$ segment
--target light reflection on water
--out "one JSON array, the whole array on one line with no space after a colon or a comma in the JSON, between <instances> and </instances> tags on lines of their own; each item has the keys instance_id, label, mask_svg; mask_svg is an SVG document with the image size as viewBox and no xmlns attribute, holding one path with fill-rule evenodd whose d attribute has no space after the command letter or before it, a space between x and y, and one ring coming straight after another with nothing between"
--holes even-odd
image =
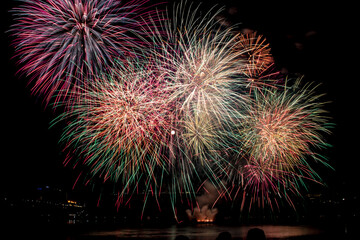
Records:
<instances>
[{"instance_id":1,"label":"light reflection on water","mask_svg":"<svg viewBox=\"0 0 360 240\"><path fill-rule=\"evenodd\" d=\"M245 239L247 233L249 229L256 227L263 229L267 238L272 238L277 239L313 235L318 235L322 233L322 231L316 228L308 226L289 226L269 225L247 226L231 227L211 225L196 225L198 226L184 227L178 227L174 226L169 228L134 228L120 229L112 231L90 232L87 236L106 237L111 236L122 239L166 239L173 240L178 235L187 235L191 240L215 239L220 232L227 231L231 233L233 239Z\"/></svg>"}]
</instances>

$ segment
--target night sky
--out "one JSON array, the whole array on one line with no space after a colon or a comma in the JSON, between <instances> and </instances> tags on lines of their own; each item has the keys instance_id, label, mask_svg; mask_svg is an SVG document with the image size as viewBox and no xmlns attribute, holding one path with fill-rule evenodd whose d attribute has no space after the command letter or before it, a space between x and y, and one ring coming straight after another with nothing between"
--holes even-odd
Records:
<instances>
[{"instance_id":1,"label":"night sky","mask_svg":"<svg viewBox=\"0 0 360 240\"><path fill-rule=\"evenodd\" d=\"M354 6L335 5L335 1L326 3L334 5L307 4L300 1L286 5L261 4L257 1L218 1L220 6L226 4L225 14L232 23L242 23L239 28L249 28L257 31L265 36L270 44L278 69L292 73L305 74L305 81L314 81L322 84L318 91L327 93L324 99L332 102L327 105L336 127L332 130L333 134L327 137L329 143L333 145L331 149L324 151L335 171L327 169L319 169L321 175L332 190L358 191L359 187L358 182L359 170L357 166L360 160L359 153L360 146L359 133L360 122L358 117L359 103L359 51L358 27L352 9L358 8ZM27 85L28 79L16 73L16 59L12 59L14 48L10 45L11 39L10 34L6 32L13 22L9 10L16 5L16 1L6 0L1 2L1 87L1 120L2 132L0 178L0 191L11 192L22 191L37 185L59 185L67 188L71 187L77 176L71 168L64 168L62 164L64 156L58 143L61 131L60 127L49 129L50 122L56 115L51 108L45 108L41 97L31 96L31 89Z\"/></svg>"}]
</instances>

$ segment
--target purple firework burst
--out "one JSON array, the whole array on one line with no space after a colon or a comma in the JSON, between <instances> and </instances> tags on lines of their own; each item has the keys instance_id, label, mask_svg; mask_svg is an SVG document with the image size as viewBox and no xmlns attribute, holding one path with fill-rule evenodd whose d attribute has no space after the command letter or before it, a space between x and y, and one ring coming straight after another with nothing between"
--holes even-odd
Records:
<instances>
[{"instance_id":1,"label":"purple firework burst","mask_svg":"<svg viewBox=\"0 0 360 240\"><path fill-rule=\"evenodd\" d=\"M76 89L82 89L83 85L86 89L85 79L89 82L90 76L104 71L113 64L115 58L120 58L134 54L134 49L141 44L134 38L139 32L140 26L152 13L145 5L149 0L131 0L124 3L120 0L20 0L25 4L13 10L16 22L12 27L11 31L14 37L14 43L16 50L16 55L22 65L20 72L32 77L30 82L34 82L32 90L34 94L45 95L45 102L49 103L51 97L56 95L55 103L64 99Z\"/></svg>"}]
</instances>

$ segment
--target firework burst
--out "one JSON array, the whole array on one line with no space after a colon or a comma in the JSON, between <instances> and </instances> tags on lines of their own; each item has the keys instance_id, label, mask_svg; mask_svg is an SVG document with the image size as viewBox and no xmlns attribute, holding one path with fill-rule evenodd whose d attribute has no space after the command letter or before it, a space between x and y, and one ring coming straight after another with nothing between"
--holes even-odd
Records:
<instances>
[{"instance_id":1,"label":"firework burst","mask_svg":"<svg viewBox=\"0 0 360 240\"><path fill-rule=\"evenodd\" d=\"M146 8L141 7L148 0L132 0L126 3L119 0L44 0L40 1L30 0L22 0L25 4L13 10L16 22L12 27L11 32L15 38L14 43L19 61L23 65L20 72L30 75L34 85L32 91L36 94L45 95L45 103L49 103L52 96L57 96L56 102L63 100L71 91L82 89L75 86L84 86L84 80L89 81L90 77L104 71L107 67L111 67L114 58L119 58L133 54L133 48L138 46L133 33L139 34L140 25L142 20L146 21L148 15L152 12L145 12Z\"/></svg>"},{"instance_id":2,"label":"firework burst","mask_svg":"<svg viewBox=\"0 0 360 240\"><path fill-rule=\"evenodd\" d=\"M231 178L244 187L244 193L249 191L255 201L267 199L269 204L275 196L283 196L291 203L288 192L298 193L298 189L300 185L306 186L305 179L309 179L317 182L322 181L311 166L312 159L328 166L327 162L318 155L314 150L328 146L324 140L323 135L329 133L329 126L326 111L322 109L324 103L319 101L322 95L315 95L315 88L310 83L301 88L299 79L292 87L286 86L282 89L255 91L253 105L248 117L243 121L239 131L241 150L241 157L234 162L235 170Z\"/></svg>"},{"instance_id":3,"label":"firework burst","mask_svg":"<svg viewBox=\"0 0 360 240\"><path fill-rule=\"evenodd\" d=\"M72 110L61 115L56 121L68 121L61 140L66 143L66 149L72 152L71 156L77 156L76 161L90 168L90 177L106 180L121 184L123 188L120 197L140 182L156 186L161 185L157 182L156 169L168 169L169 159L163 154L168 152L168 144L173 128L171 127L174 120L170 107L164 104L164 99L168 98L167 93L161 90L161 79L145 64L140 66L138 61L130 61L125 63L119 63L110 75L101 75L87 90L85 95L74 103ZM66 164L71 160L67 159Z\"/></svg>"},{"instance_id":4,"label":"firework burst","mask_svg":"<svg viewBox=\"0 0 360 240\"><path fill-rule=\"evenodd\" d=\"M249 77L257 76L275 62L270 52L271 51L270 47L265 38L261 35L257 34L257 32L252 32L250 33L242 34L238 35L235 40L236 44L234 51L241 51L245 53L241 56L246 59L245 63L243 67L246 72L248 73Z\"/></svg>"},{"instance_id":5,"label":"firework burst","mask_svg":"<svg viewBox=\"0 0 360 240\"><path fill-rule=\"evenodd\" d=\"M167 84L165 90L170 93L170 97L167 101L176 107L176 113L183 121L183 132L187 137L195 132L199 133L204 132L200 129L193 129L198 127L200 122L207 122L208 126L216 126L211 133L194 138L188 142L193 150L198 156L198 147L214 141L217 137L219 131L230 128L238 119L241 114L239 110L246 105L248 97L241 93L241 89L246 87L246 83L240 76L238 65L242 63L239 57L242 53L233 51L234 39L238 36L230 29L223 29L216 18L220 11L215 12L211 11L198 18L200 8L180 4L174 10L174 17L164 17L171 20L166 21L158 32L166 33L165 37L154 32L154 43L155 47L153 53L157 59L157 67L164 73ZM199 118L207 118L206 120Z\"/></svg>"},{"instance_id":6,"label":"firework burst","mask_svg":"<svg viewBox=\"0 0 360 240\"><path fill-rule=\"evenodd\" d=\"M228 132L242 117L242 109L247 106L248 97L243 90L247 88L247 83L242 76L244 75L239 69L239 65L243 64L245 60L239 56L248 50L238 51L233 51L238 34L235 34L232 28L224 29L216 17L221 11L211 10L202 15L199 9L201 7L189 4L181 3L174 6L172 17L166 16L161 18L166 20L159 27L145 26L147 32L147 28L154 29L150 38L154 47L150 54L154 57L156 67L163 75L166 83L164 90L169 93L168 104L174 107L174 113L177 117L176 132L173 137L171 145L176 155L172 158L175 163L171 165L173 174L172 184L170 192L175 193L190 192L189 197L195 199L196 182L200 184L208 178L216 187L221 188L223 184L217 174L223 170L228 161L225 157L224 152L232 147L231 141L227 141Z\"/></svg>"},{"instance_id":7,"label":"firework burst","mask_svg":"<svg viewBox=\"0 0 360 240\"><path fill-rule=\"evenodd\" d=\"M279 81L278 77L279 73L277 72L273 72L272 69L274 65L274 61L269 44L264 37L256 32L249 33L243 34L238 35L234 40L235 41L233 49L234 52L239 52L243 53L239 56L243 63L238 65L239 71L244 74L244 78L247 83L247 87L250 91L255 88L261 88L266 85L267 86L271 86L275 84Z\"/></svg>"}]
</instances>

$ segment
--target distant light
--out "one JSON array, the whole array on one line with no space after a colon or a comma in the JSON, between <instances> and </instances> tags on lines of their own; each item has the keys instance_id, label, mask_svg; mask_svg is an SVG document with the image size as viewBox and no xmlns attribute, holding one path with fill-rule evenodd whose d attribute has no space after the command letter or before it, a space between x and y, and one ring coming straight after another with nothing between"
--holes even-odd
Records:
<instances>
[{"instance_id":1,"label":"distant light","mask_svg":"<svg viewBox=\"0 0 360 240\"><path fill-rule=\"evenodd\" d=\"M173 130L171 130L171 135L174 135L175 133L175 131Z\"/></svg>"}]
</instances>

